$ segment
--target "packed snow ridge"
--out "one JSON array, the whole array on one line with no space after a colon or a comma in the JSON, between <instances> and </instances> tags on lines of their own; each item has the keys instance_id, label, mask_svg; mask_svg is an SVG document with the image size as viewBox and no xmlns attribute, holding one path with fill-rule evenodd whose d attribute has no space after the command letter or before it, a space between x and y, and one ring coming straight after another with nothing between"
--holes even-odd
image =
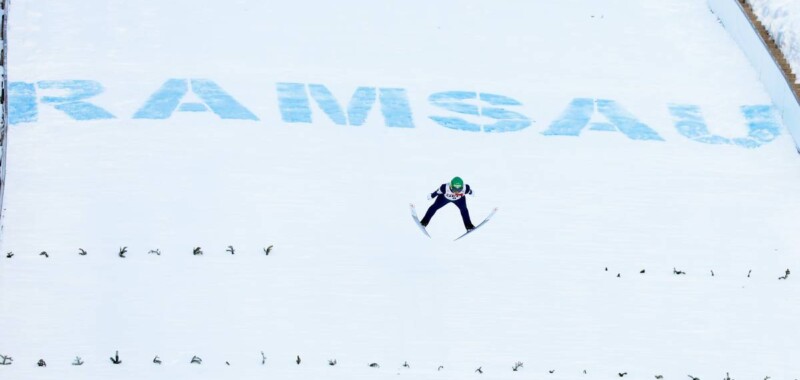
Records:
<instances>
[{"instance_id":1,"label":"packed snow ridge","mask_svg":"<svg viewBox=\"0 0 800 380\"><path fill-rule=\"evenodd\" d=\"M800 84L800 1L794 0L748 0L758 18L764 25L787 59L791 67L792 71L797 77L796 83Z\"/></svg>"}]
</instances>

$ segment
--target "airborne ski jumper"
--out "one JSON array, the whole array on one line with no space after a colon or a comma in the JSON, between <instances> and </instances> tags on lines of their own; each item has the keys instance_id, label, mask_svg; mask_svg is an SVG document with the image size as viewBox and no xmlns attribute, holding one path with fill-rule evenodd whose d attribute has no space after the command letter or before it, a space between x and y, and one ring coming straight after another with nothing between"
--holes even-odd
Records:
<instances>
[{"instance_id":1,"label":"airborne ski jumper","mask_svg":"<svg viewBox=\"0 0 800 380\"><path fill-rule=\"evenodd\" d=\"M466 232L454 240L459 240L487 223L498 210L496 206L477 226L472 223L466 203L465 195L472 195L473 191L469 185L465 185L463 181L460 177L455 177L448 183L442 184L439 188L428 196L428 199L435 199L433 204L429 207L425 215L422 220L418 218L414 204L410 204L410 209L412 218L420 229L427 237L431 237L426 228L434 214L442 207L450 203L454 203L459 208L466 231Z\"/></svg>"},{"instance_id":2,"label":"airborne ski jumper","mask_svg":"<svg viewBox=\"0 0 800 380\"><path fill-rule=\"evenodd\" d=\"M436 199L428 209L425 215L420 222L423 227L427 227L431 219L440 208L450 203L454 203L459 208L464 225L468 232L475 228L471 221L469 213L466 203L465 195L472 195L473 191L469 185L465 185L463 181L460 177L455 177L448 183L443 184L435 191L428 196L428 199Z\"/></svg>"}]
</instances>

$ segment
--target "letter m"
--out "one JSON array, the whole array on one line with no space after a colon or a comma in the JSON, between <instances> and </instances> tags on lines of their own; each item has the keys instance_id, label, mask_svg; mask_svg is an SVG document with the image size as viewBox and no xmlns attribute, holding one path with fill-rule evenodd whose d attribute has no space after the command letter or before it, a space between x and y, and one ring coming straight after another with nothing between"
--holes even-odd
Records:
<instances>
[{"instance_id":1,"label":"letter m","mask_svg":"<svg viewBox=\"0 0 800 380\"><path fill-rule=\"evenodd\" d=\"M380 107L386 126L390 127L409 128L414 128L411 111L405 89L393 88L358 87L352 96L345 111L326 86L318 84L286 83L277 83L278 102L283 122L291 123L309 123L313 121L309 98L313 98L317 106L337 125L347 125L358 126L363 125L377 99L380 103Z\"/></svg>"}]
</instances>

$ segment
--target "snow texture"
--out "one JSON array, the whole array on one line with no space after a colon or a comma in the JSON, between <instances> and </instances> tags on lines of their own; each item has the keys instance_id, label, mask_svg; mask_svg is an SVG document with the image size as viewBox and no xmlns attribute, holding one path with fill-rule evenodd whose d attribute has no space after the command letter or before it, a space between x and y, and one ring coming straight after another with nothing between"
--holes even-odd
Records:
<instances>
[{"instance_id":1,"label":"snow texture","mask_svg":"<svg viewBox=\"0 0 800 380\"><path fill-rule=\"evenodd\" d=\"M762 22L781 50L787 59L791 67L792 71L797 77L797 83L800 83L800 3L796 0L747 0L752 6L757 17Z\"/></svg>"},{"instance_id":2,"label":"snow texture","mask_svg":"<svg viewBox=\"0 0 800 380\"><path fill-rule=\"evenodd\" d=\"M800 163L785 127L769 111L769 99L750 64L702 0L421 1L97 0L14 0L11 11L9 69L13 90L0 266L0 354L14 357L13 365L0 366L0 379L466 379L587 379L684 379L689 374L702 379L793 379L800 376L799 277L777 278L799 267ZM451 241L464 231L456 208L444 207L431 221L428 240L410 220L409 202L424 210L427 193L457 174L476 190L467 205L477 221L499 206L491 222L458 242ZM121 365L110 362L118 350Z\"/></svg>"}]
</instances>

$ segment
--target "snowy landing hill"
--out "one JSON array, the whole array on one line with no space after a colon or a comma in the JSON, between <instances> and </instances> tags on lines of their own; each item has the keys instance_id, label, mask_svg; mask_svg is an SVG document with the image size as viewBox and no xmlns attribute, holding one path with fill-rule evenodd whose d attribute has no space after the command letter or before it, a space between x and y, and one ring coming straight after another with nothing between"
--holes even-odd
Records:
<instances>
[{"instance_id":1,"label":"snowy landing hill","mask_svg":"<svg viewBox=\"0 0 800 380\"><path fill-rule=\"evenodd\" d=\"M357 2L171 1L13 1L9 30L10 126L0 265L0 354L13 357L13 365L0 366L1 379L374 379L403 377L415 379L620 379L685 378L792 379L800 376L799 276L779 280L787 268L799 270L800 165L792 142L749 63L702 0L575 0L540 2L416 1ZM427 193L457 174L476 190L467 203L476 221L498 206L496 217L473 235L454 243L463 228L455 206L442 209L428 226L433 239L423 236L409 217L410 201L424 213ZM117 350L123 363L110 363Z\"/></svg>"}]
</instances>

